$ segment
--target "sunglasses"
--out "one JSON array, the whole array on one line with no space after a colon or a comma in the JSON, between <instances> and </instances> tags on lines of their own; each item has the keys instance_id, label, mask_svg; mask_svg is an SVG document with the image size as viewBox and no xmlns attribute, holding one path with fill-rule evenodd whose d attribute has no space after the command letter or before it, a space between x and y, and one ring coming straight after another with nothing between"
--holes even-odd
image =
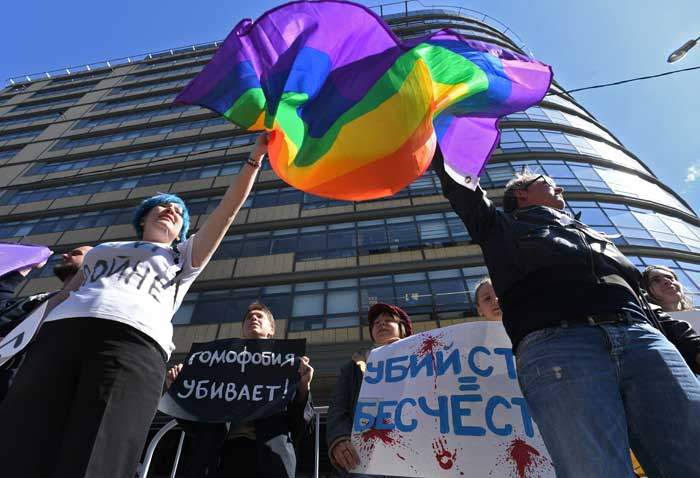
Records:
<instances>
[{"instance_id":1,"label":"sunglasses","mask_svg":"<svg viewBox=\"0 0 700 478\"><path fill-rule=\"evenodd\" d=\"M552 182L550 178L544 175L541 174L539 175L533 179L523 184L523 186L518 189L525 190L526 190L535 183L541 179L547 184L552 187L555 187L554 183Z\"/></svg>"}]
</instances>

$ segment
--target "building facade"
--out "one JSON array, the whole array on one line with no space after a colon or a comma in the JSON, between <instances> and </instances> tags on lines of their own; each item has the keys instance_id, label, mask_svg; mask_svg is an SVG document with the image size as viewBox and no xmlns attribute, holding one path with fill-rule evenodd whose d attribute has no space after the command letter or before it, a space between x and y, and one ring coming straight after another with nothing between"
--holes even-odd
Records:
<instances>
[{"instance_id":1,"label":"building facade","mask_svg":"<svg viewBox=\"0 0 700 478\"><path fill-rule=\"evenodd\" d=\"M364 322L368 308L377 301L393 302L408 311L419 331L477 319L473 286L487 273L478 245L471 245L468 233L441 194L437 177L430 171L394 197L359 203L336 201L311 196L285 185L267 165L216 255L190 291L174 319L176 352L172 362L180 361L193 342L238 336L246 306L255 299L269 305L276 317L278 338L307 338L308 352L316 369L313 391L317 403L326 405L339 367L356 350L366 348L370 341ZM204 108L172 105L173 98L211 57L219 44L214 43L116 61L36 78L14 79L0 94L0 241L43 244L61 253L77 245L135 238L130 223L132 207L156 192L178 193L189 203L194 231L215 204L251 150L254 138ZM658 180L646 165L615 138L613 134L555 83L540 105L503 118L501 142L481 177L481 184L498 204L507 179L524 167L547 174L565 188L568 207L586 223L616 237L615 242L636 265L663 264L675 270L689 293L700 294L700 220L680 196ZM398 35L407 38L450 27L467 36L528 54L525 45L490 17L462 9L410 10L400 3L401 12L391 14L387 6L376 9ZM48 266L24 283L21 296L57 288Z\"/></svg>"}]
</instances>

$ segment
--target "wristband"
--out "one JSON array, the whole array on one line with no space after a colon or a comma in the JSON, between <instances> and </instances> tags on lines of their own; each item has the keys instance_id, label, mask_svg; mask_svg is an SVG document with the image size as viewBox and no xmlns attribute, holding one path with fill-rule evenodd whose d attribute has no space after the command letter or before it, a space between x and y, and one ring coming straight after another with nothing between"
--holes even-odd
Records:
<instances>
[{"instance_id":1,"label":"wristband","mask_svg":"<svg viewBox=\"0 0 700 478\"><path fill-rule=\"evenodd\" d=\"M256 169L260 168L262 160L255 161L250 157L246 159L246 163L248 164L252 167Z\"/></svg>"}]
</instances>

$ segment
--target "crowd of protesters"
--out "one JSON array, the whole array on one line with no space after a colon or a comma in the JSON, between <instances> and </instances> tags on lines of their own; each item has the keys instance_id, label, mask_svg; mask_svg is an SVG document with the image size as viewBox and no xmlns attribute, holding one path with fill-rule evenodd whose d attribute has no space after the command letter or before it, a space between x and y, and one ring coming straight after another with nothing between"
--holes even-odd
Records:
<instances>
[{"instance_id":1,"label":"crowd of protesters","mask_svg":"<svg viewBox=\"0 0 700 478\"><path fill-rule=\"evenodd\" d=\"M700 433L700 338L690 325L667 314L693 307L673 270L655 265L640 273L608 239L566 212L563 191L547 176L523 172L506 184L501 211L478 185L474 190L458 184L446 173L439 151L433 163L445 196L465 224L474 243L480 245L490 274L474 287L477 312L484 320L502 322L517 360L519 385L551 455L558 477L623 477L632 473L631 448L650 477L700 476L697 449ZM144 201L135 211L134 224L139 240L79 247L63 255L53 272L63 283L63 289L18 300L11 297L29 269L15 271L0 278L0 337L42 302L48 302L44 323L28 351L2 367L0 418L4 438L0 451L3 476L50 477L133 477L161 394L182 370L182 363L165 370L173 349L171 320L190 286L210 260L249 193L266 151L266 136L261 134L249 159L218 205L195 235L188 237L189 215L186 204L176 195L158 195ZM314 368L306 356L299 359L299 385L285 413L235 426L179 421L192 442L185 455L185 474L189 477L241 476L294 477L297 464L295 446L308 431L313 413L310 391ZM340 369L329 407L326 434L330 460L341 476L348 476L361 460L350 439L355 407L363 380L368 350L359 351ZM370 307L367 318L372 347L380 347L413 335L412 321L406 312L394 304L378 303ZM254 302L243 317L241 339L271 339L276 334L273 310Z\"/></svg>"}]
</instances>

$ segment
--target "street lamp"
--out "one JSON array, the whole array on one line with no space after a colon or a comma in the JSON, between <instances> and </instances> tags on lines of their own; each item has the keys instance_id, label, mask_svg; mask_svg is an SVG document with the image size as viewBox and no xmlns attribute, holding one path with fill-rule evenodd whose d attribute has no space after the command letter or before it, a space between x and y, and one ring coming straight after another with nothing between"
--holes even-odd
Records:
<instances>
[{"instance_id":1,"label":"street lamp","mask_svg":"<svg viewBox=\"0 0 700 478\"><path fill-rule=\"evenodd\" d=\"M668 63L673 63L679 61L685 57L689 50L693 48L697 43L700 39L700 37L689 40L680 47L670 54L667 60Z\"/></svg>"}]
</instances>

